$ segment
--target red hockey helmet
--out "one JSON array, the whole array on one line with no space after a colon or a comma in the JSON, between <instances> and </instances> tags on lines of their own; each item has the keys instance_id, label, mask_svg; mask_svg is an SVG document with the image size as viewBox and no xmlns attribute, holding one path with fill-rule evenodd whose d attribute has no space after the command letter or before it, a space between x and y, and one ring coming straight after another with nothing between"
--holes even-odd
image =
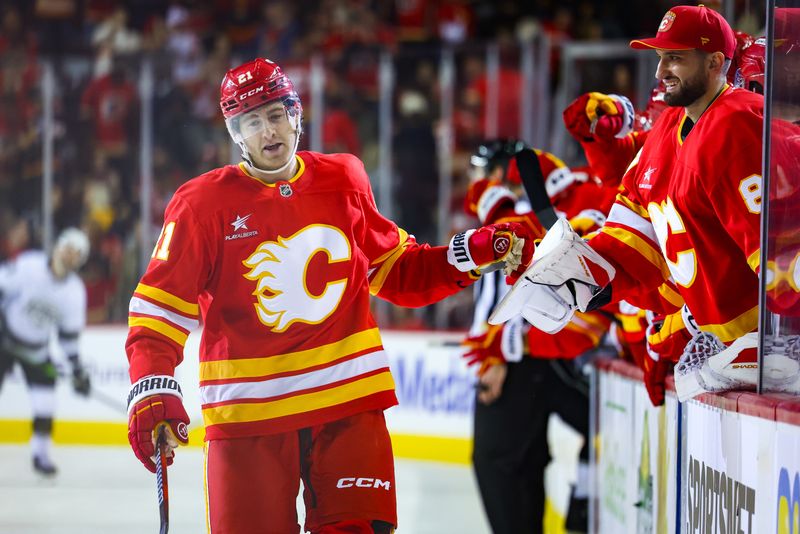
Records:
<instances>
[{"instance_id":1,"label":"red hockey helmet","mask_svg":"<svg viewBox=\"0 0 800 534\"><path fill-rule=\"evenodd\" d=\"M290 164L296 151L301 133L302 104L291 80L275 62L264 58L258 58L228 71L222 81L220 92L220 105L229 133L234 141L241 147L243 159L254 165L245 143L245 138L260 132L254 131L241 132L240 123L241 116L269 103L279 101L283 104L287 119L297 134L291 156L281 168L272 170L260 169L264 172L271 173L280 172Z\"/></svg>"},{"instance_id":2,"label":"red hockey helmet","mask_svg":"<svg viewBox=\"0 0 800 534\"><path fill-rule=\"evenodd\" d=\"M742 58L748 49L753 45L757 38L739 30L734 32L736 39L736 47L734 55L732 59L732 64L728 71L727 76L728 83L736 87L742 87L741 82L740 70L742 63Z\"/></svg>"},{"instance_id":3,"label":"red hockey helmet","mask_svg":"<svg viewBox=\"0 0 800 534\"><path fill-rule=\"evenodd\" d=\"M224 117L228 119L255 108L273 100L287 98L296 100L298 108L300 104L300 100L295 90L292 82L284 73L280 66L268 59L258 58L228 71L223 79L220 90L220 104Z\"/></svg>"},{"instance_id":4,"label":"red hockey helmet","mask_svg":"<svg viewBox=\"0 0 800 534\"><path fill-rule=\"evenodd\" d=\"M736 85L754 92L763 93L765 68L765 47L766 39L762 37L756 40L749 46L743 50L738 60L738 64Z\"/></svg>"},{"instance_id":5,"label":"red hockey helmet","mask_svg":"<svg viewBox=\"0 0 800 534\"><path fill-rule=\"evenodd\" d=\"M640 112L636 112L634 120L634 131L641 132L650 130L662 112L668 107L664 99L665 95L665 87L663 81L659 81L657 85L653 88L645 110Z\"/></svg>"},{"instance_id":6,"label":"red hockey helmet","mask_svg":"<svg viewBox=\"0 0 800 534\"><path fill-rule=\"evenodd\" d=\"M549 152L539 149L532 148L537 157L545 184L545 189L549 198L553 200L566 191L574 184L582 179L580 175L572 172L561 159ZM508 164L506 179L509 183L517 185L522 183L520 172L515 159L512 158Z\"/></svg>"}]
</instances>

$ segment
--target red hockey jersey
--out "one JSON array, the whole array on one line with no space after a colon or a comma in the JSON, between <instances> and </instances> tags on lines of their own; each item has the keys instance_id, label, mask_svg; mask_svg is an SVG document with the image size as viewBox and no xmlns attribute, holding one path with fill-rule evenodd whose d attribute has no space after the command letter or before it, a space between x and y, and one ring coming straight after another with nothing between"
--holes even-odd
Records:
<instances>
[{"instance_id":1,"label":"red hockey jersey","mask_svg":"<svg viewBox=\"0 0 800 534\"><path fill-rule=\"evenodd\" d=\"M299 152L299 170L291 180L268 185L247 174L242 166L227 166L197 177L178 189L166 210L164 227L152 259L131 300L127 347L132 381L150 374L172 374L180 361L188 332L202 320L204 327L200 349L200 391L207 439L271 434L327 422L369 409L384 409L397 403L393 381L376 324L369 310L370 292L401 305L417 306L432 303L469 285L473 279L446 263L446 248L420 245L377 211L363 163L352 155Z\"/></svg>"},{"instance_id":2,"label":"red hockey jersey","mask_svg":"<svg viewBox=\"0 0 800 534\"><path fill-rule=\"evenodd\" d=\"M593 176L600 180L604 186L618 187L629 165L643 145L649 135L650 131L635 131L620 139L614 138L609 139L597 138L579 141L586 157Z\"/></svg>"},{"instance_id":3,"label":"red hockey jersey","mask_svg":"<svg viewBox=\"0 0 800 534\"><path fill-rule=\"evenodd\" d=\"M657 121L644 146L623 179L623 190L618 196L603 230L590 241L590 245L615 265L617 274L612 284L614 296L624 298L638 287L656 287L671 275L700 327L727 342L757 328L758 272L760 241L762 116L763 98L759 95L726 86L682 140L681 131L687 118L683 108L669 108Z\"/></svg>"}]
</instances>

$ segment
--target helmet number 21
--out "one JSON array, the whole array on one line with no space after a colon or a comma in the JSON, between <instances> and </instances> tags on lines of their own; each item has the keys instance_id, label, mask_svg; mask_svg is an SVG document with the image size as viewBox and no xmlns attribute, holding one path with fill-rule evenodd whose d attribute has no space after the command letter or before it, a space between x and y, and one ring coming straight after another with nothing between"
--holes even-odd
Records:
<instances>
[{"instance_id":1,"label":"helmet number 21","mask_svg":"<svg viewBox=\"0 0 800 534\"><path fill-rule=\"evenodd\" d=\"M250 71L246 71L246 72L239 74L237 80L239 84L241 84L245 82L253 79L253 77Z\"/></svg>"}]
</instances>

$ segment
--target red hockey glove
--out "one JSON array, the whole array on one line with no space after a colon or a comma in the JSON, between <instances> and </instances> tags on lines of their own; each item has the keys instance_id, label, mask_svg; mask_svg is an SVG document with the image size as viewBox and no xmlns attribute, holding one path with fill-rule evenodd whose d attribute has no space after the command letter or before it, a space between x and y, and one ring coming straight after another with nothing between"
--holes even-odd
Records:
<instances>
[{"instance_id":1,"label":"red hockey glove","mask_svg":"<svg viewBox=\"0 0 800 534\"><path fill-rule=\"evenodd\" d=\"M657 354L648 351L643 360L644 383L649 397L653 406L659 406L664 403L665 393L665 377L670 374L674 366L674 362L664 359L653 359Z\"/></svg>"},{"instance_id":2,"label":"red hockey glove","mask_svg":"<svg viewBox=\"0 0 800 534\"><path fill-rule=\"evenodd\" d=\"M509 283L513 283L524 272L532 257L534 246L531 231L525 226L519 223L511 222L487 225L476 230L469 230L454 235L449 244L447 251L447 261L461 272L467 272L487 267L492 264L505 261L504 269Z\"/></svg>"},{"instance_id":3,"label":"red hockey glove","mask_svg":"<svg viewBox=\"0 0 800 534\"><path fill-rule=\"evenodd\" d=\"M520 361L523 355L523 348L522 321L513 319L504 324L498 325L488 325L487 331L482 334L468 337L462 342L463 346L469 349L463 356L468 366L479 365L477 373L481 377L488 368L499 363Z\"/></svg>"},{"instance_id":4,"label":"red hockey glove","mask_svg":"<svg viewBox=\"0 0 800 534\"><path fill-rule=\"evenodd\" d=\"M563 120L568 131L579 141L592 139L596 136L603 139L620 138L624 137L633 130L634 112L633 105L626 97L618 95L608 95L597 92L590 92L582 95L572 102L563 112Z\"/></svg>"},{"instance_id":5,"label":"red hockey glove","mask_svg":"<svg viewBox=\"0 0 800 534\"><path fill-rule=\"evenodd\" d=\"M668 360L676 363L683 353L687 343L699 332L687 307L685 305L678 311L666 316L660 315L648 316L648 327L646 333L648 351L654 360Z\"/></svg>"},{"instance_id":6,"label":"red hockey glove","mask_svg":"<svg viewBox=\"0 0 800 534\"><path fill-rule=\"evenodd\" d=\"M158 427L167 424L166 438L169 449L167 463L172 464L174 454L173 450L179 445L188 443L188 430L189 418L183 406L180 387L174 377L162 375L156 375L142 378L133 385L128 397L128 407L129 425L128 439L135 454L148 470L155 473L156 469L153 459L155 452L155 439Z\"/></svg>"},{"instance_id":7,"label":"red hockey glove","mask_svg":"<svg viewBox=\"0 0 800 534\"><path fill-rule=\"evenodd\" d=\"M664 403L664 379L670 372L683 353L687 343L699 332L687 307L684 305L681 310L666 316L648 314L648 325L646 333L647 345L647 355L643 359L644 382L653 405L658 406Z\"/></svg>"},{"instance_id":8,"label":"red hockey glove","mask_svg":"<svg viewBox=\"0 0 800 534\"><path fill-rule=\"evenodd\" d=\"M513 210L517 199L513 193L498 180L491 180L484 178L471 183L466 195L464 205L464 211L470 215L476 216L483 225L487 222L496 220L498 212L502 210Z\"/></svg>"}]
</instances>

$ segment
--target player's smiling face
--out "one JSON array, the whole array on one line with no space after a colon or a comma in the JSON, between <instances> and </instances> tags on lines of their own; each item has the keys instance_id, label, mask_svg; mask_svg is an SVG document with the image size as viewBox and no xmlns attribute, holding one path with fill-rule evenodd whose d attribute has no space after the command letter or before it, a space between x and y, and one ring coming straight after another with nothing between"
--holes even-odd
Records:
<instances>
[{"instance_id":1,"label":"player's smiling face","mask_svg":"<svg viewBox=\"0 0 800 534\"><path fill-rule=\"evenodd\" d=\"M710 82L710 77L706 64L707 56L695 50L656 50L660 59L656 73L656 78L664 83L665 89L665 102L670 106L689 106L704 95Z\"/></svg>"},{"instance_id":2,"label":"player's smiling face","mask_svg":"<svg viewBox=\"0 0 800 534\"><path fill-rule=\"evenodd\" d=\"M293 154L297 133L289 118L283 103L277 101L260 107L243 115L239 124L240 131L252 162L256 168L268 170L277 169L284 165Z\"/></svg>"}]
</instances>

